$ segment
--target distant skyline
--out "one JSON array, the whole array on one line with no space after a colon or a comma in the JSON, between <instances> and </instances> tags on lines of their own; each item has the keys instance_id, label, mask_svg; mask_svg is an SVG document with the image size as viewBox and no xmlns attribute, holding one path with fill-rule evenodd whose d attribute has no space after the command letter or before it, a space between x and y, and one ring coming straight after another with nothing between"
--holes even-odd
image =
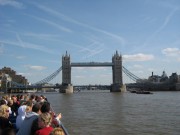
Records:
<instances>
[{"instance_id":1,"label":"distant skyline","mask_svg":"<svg viewBox=\"0 0 180 135\"><path fill-rule=\"evenodd\" d=\"M43 79L57 70L61 65L61 58L67 51L71 56L71 62L111 62L112 56L117 50L123 57L123 66L140 78L148 78L153 71L155 75L161 75L164 70L169 77L174 72L180 74L180 1L178 0L98 0L51 0L33 0L29 1L25 0L0 0L0 68L9 67L27 78L29 82L34 83ZM112 69L109 67L94 67L84 68L80 67L78 68L72 68L72 82L74 85L79 84L108 84L112 83ZM54 83L61 83L62 73L51 82ZM127 76L123 74L123 79L124 83L132 82Z\"/></svg>"}]
</instances>

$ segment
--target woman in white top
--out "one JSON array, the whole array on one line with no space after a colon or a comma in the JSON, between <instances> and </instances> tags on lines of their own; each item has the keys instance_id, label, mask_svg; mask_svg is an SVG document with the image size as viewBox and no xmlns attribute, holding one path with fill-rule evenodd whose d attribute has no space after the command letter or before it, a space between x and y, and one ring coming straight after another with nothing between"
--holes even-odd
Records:
<instances>
[{"instance_id":1,"label":"woman in white top","mask_svg":"<svg viewBox=\"0 0 180 135\"><path fill-rule=\"evenodd\" d=\"M26 112L26 107L28 106L25 105L23 105L19 107L18 110L18 115L16 119L16 128L19 129L21 125L25 118Z\"/></svg>"}]
</instances>

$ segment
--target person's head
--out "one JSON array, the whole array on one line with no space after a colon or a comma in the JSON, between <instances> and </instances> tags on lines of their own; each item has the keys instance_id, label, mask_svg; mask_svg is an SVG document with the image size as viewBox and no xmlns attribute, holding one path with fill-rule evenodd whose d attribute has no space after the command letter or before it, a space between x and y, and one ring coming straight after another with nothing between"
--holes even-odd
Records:
<instances>
[{"instance_id":1,"label":"person's head","mask_svg":"<svg viewBox=\"0 0 180 135\"><path fill-rule=\"evenodd\" d=\"M0 108L0 117L3 117L8 118L9 116L9 107L6 105L1 105Z\"/></svg>"},{"instance_id":2,"label":"person's head","mask_svg":"<svg viewBox=\"0 0 180 135\"><path fill-rule=\"evenodd\" d=\"M3 129L2 134L3 135L16 135L16 134L13 128L5 128L7 129Z\"/></svg>"},{"instance_id":3,"label":"person's head","mask_svg":"<svg viewBox=\"0 0 180 135\"><path fill-rule=\"evenodd\" d=\"M48 102L44 102L41 108L41 112L43 113L50 112L50 103Z\"/></svg>"},{"instance_id":4,"label":"person's head","mask_svg":"<svg viewBox=\"0 0 180 135\"><path fill-rule=\"evenodd\" d=\"M14 104L15 103L17 102L17 97L13 95L11 99L12 99Z\"/></svg>"},{"instance_id":5,"label":"person's head","mask_svg":"<svg viewBox=\"0 0 180 135\"><path fill-rule=\"evenodd\" d=\"M33 103L33 102L29 100L30 101L28 101L24 104L28 107L26 107L26 112L31 112L32 111Z\"/></svg>"},{"instance_id":6,"label":"person's head","mask_svg":"<svg viewBox=\"0 0 180 135\"><path fill-rule=\"evenodd\" d=\"M24 95L20 95L20 100L24 100Z\"/></svg>"},{"instance_id":7,"label":"person's head","mask_svg":"<svg viewBox=\"0 0 180 135\"><path fill-rule=\"evenodd\" d=\"M50 135L65 135L63 129L59 127L55 128L54 128Z\"/></svg>"},{"instance_id":8,"label":"person's head","mask_svg":"<svg viewBox=\"0 0 180 135\"><path fill-rule=\"evenodd\" d=\"M8 96L7 95L5 95L1 97L3 98L1 99L7 100Z\"/></svg>"},{"instance_id":9,"label":"person's head","mask_svg":"<svg viewBox=\"0 0 180 135\"><path fill-rule=\"evenodd\" d=\"M52 116L48 113L43 113L39 115L38 121L38 125L41 129L42 128L46 127L50 125L52 121Z\"/></svg>"},{"instance_id":10,"label":"person's head","mask_svg":"<svg viewBox=\"0 0 180 135\"><path fill-rule=\"evenodd\" d=\"M0 105L6 105L6 101L3 99L0 100Z\"/></svg>"},{"instance_id":11,"label":"person's head","mask_svg":"<svg viewBox=\"0 0 180 135\"><path fill-rule=\"evenodd\" d=\"M30 97L30 100L35 100L35 95L33 93Z\"/></svg>"},{"instance_id":12,"label":"person's head","mask_svg":"<svg viewBox=\"0 0 180 135\"><path fill-rule=\"evenodd\" d=\"M32 110L32 111L37 113L40 114L41 114L41 106L43 106L39 103L37 103L33 105Z\"/></svg>"},{"instance_id":13,"label":"person's head","mask_svg":"<svg viewBox=\"0 0 180 135\"><path fill-rule=\"evenodd\" d=\"M13 105L13 100L9 99L8 102L9 103L6 105L11 106Z\"/></svg>"},{"instance_id":14,"label":"person's head","mask_svg":"<svg viewBox=\"0 0 180 135\"><path fill-rule=\"evenodd\" d=\"M25 105L23 105L19 107L18 110L18 115L22 117L25 117L26 113L26 110L27 106Z\"/></svg>"}]
</instances>

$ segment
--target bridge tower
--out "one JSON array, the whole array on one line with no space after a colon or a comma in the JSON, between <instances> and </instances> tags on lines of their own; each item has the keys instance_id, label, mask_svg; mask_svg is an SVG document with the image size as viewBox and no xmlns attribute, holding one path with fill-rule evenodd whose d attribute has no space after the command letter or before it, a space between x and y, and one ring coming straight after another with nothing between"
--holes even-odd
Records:
<instances>
[{"instance_id":1,"label":"bridge tower","mask_svg":"<svg viewBox=\"0 0 180 135\"><path fill-rule=\"evenodd\" d=\"M65 93L73 93L73 87L71 83L71 68L70 55L67 54L67 50L65 56L63 54L62 59L62 88L60 88L60 92Z\"/></svg>"},{"instance_id":2,"label":"bridge tower","mask_svg":"<svg viewBox=\"0 0 180 135\"><path fill-rule=\"evenodd\" d=\"M111 86L111 90L109 91L114 92L121 92L122 90L123 85L122 76L122 56L118 54L117 50L116 52L112 58L113 67L112 65L113 75L112 73L113 77L113 84Z\"/></svg>"}]
</instances>

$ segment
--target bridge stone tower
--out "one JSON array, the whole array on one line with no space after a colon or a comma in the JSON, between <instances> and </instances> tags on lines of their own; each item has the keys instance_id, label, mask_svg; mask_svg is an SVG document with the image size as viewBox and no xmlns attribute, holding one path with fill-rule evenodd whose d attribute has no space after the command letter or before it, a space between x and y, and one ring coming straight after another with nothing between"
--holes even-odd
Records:
<instances>
[{"instance_id":1,"label":"bridge stone tower","mask_svg":"<svg viewBox=\"0 0 180 135\"><path fill-rule=\"evenodd\" d=\"M112 58L112 62L113 64L112 68L113 72L113 85L112 83L110 91L113 92L121 92L122 90L123 85L122 76L122 56L118 54L117 50L116 52Z\"/></svg>"},{"instance_id":2,"label":"bridge stone tower","mask_svg":"<svg viewBox=\"0 0 180 135\"><path fill-rule=\"evenodd\" d=\"M73 87L71 83L71 68L70 55L67 54L67 50L65 56L63 54L62 59L62 87L60 88L60 92L65 93L73 93Z\"/></svg>"}]
</instances>

